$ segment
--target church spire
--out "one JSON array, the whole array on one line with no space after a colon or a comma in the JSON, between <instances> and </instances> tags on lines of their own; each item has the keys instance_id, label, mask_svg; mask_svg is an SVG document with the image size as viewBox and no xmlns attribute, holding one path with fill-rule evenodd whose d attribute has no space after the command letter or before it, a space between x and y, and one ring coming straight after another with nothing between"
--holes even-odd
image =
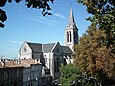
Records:
<instances>
[{"instance_id":1,"label":"church spire","mask_svg":"<svg viewBox=\"0 0 115 86\"><path fill-rule=\"evenodd\" d=\"M65 30L65 45L70 47L73 52L74 50L74 45L78 44L78 27L77 29L76 25L73 14L72 7L70 7L70 14L68 24Z\"/></svg>"},{"instance_id":2,"label":"church spire","mask_svg":"<svg viewBox=\"0 0 115 86\"><path fill-rule=\"evenodd\" d=\"M69 23L68 21L69 27L70 25L75 23L73 14L72 7L71 5L70 10Z\"/></svg>"}]
</instances>

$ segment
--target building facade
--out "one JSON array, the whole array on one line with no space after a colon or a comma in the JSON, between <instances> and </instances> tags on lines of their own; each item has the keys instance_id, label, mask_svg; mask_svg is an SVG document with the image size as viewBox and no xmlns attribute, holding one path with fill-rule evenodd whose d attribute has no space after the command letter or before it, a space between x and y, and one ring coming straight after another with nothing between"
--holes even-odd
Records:
<instances>
[{"instance_id":1,"label":"building facade","mask_svg":"<svg viewBox=\"0 0 115 86\"><path fill-rule=\"evenodd\" d=\"M25 60L21 60L21 63L25 65L25 66L23 70L23 85L21 86L42 86L42 64L41 64L35 59L23 59Z\"/></svg>"},{"instance_id":2,"label":"building facade","mask_svg":"<svg viewBox=\"0 0 115 86\"><path fill-rule=\"evenodd\" d=\"M40 61L45 68L50 69L50 73L53 78L58 78L60 76L59 69L59 68L61 65L62 64L72 63L70 59L72 59L71 56L73 52L71 50L68 46L61 46L59 42L55 43L42 44L38 44L37 46L37 43L24 42L24 43L21 48L19 52L20 52L18 56L19 56L19 59L24 59L22 60L27 59L35 59L36 57L36 60ZM39 50L39 48L42 49L42 50L36 53L32 53L32 51ZM26 44L26 48L25 46ZM41 45L41 48L40 46Z\"/></svg>"},{"instance_id":3,"label":"building facade","mask_svg":"<svg viewBox=\"0 0 115 86\"><path fill-rule=\"evenodd\" d=\"M0 75L1 73L0 78L0 86L42 86L42 64L41 64L37 61L34 59L35 60L30 59L26 60L28 59L24 60L10 61L4 62L6 61L1 61L0 64Z\"/></svg>"},{"instance_id":4,"label":"building facade","mask_svg":"<svg viewBox=\"0 0 115 86\"><path fill-rule=\"evenodd\" d=\"M0 67L0 86L22 86L23 85L22 80L23 76L22 75L22 68L20 67L9 67L11 68Z\"/></svg>"},{"instance_id":5,"label":"building facade","mask_svg":"<svg viewBox=\"0 0 115 86\"><path fill-rule=\"evenodd\" d=\"M18 67L16 66L12 66L13 62L5 62L5 60L1 60L3 61L0 61L0 86L22 86L23 85L22 81L23 77L23 70L22 72L23 67L22 66Z\"/></svg>"},{"instance_id":6,"label":"building facade","mask_svg":"<svg viewBox=\"0 0 115 86\"><path fill-rule=\"evenodd\" d=\"M66 29L65 30L65 46L61 45L60 44L59 42L53 43L44 44L38 43L25 42L24 42L19 51L18 58L21 59L36 59L40 61L44 67L50 70L50 73L54 80L55 79L56 79L60 77L59 66L60 68L61 64L67 65L65 64L73 63L73 60L72 55L74 52L74 45L78 43L78 28L76 26L72 10L72 8L70 8L70 12L69 21Z\"/></svg>"}]
</instances>

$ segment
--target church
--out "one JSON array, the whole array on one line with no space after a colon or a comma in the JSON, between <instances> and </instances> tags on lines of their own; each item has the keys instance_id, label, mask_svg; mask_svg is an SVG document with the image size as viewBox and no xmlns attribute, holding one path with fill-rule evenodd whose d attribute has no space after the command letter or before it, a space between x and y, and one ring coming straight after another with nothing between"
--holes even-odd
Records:
<instances>
[{"instance_id":1,"label":"church","mask_svg":"<svg viewBox=\"0 0 115 86\"><path fill-rule=\"evenodd\" d=\"M43 67L49 69L51 75L53 79L55 79L59 78L60 75L59 68L61 65L62 64L67 65L65 64L73 63L73 60L72 55L74 52L74 45L77 44L78 44L78 27L77 29L73 14L72 9L71 7L70 10L70 14L68 24L65 30L65 36L64 41L65 39L65 45L61 45L59 42L53 43L44 44L38 43L34 43L25 41L22 45L19 51L18 58L21 59L34 59L38 60L42 63Z\"/></svg>"}]
</instances>

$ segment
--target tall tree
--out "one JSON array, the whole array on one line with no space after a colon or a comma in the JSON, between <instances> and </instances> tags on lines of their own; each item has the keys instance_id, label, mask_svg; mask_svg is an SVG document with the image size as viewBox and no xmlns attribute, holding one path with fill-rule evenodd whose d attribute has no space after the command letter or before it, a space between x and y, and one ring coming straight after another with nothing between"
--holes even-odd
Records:
<instances>
[{"instance_id":1,"label":"tall tree","mask_svg":"<svg viewBox=\"0 0 115 86\"><path fill-rule=\"evenodd\" d=\"M111 45L114 45L113 47L114 47L113 51L111 52L115 53L115 2L114 0L76 0L80 3L81 3L87 7L87 12L93 15L92 16L92 17L87 18L87 20L89 20L93 23L91 24L96 24L96 28L97 27L102 30L105 30L106 35L107 33L106 38L106 40L105 38L106 42L106 46L109 47L111 47Z\"/></svg>"},{"instance_id":2,"label":"tall tree","mask_svg":"<svg viewBox=\"0 0 115 86\"><path fill-rule=\"evenodd\" d=\"M52 14L47 11L52 9L51 8L49 5L49 2L52 2L53 4L54 0L25 0L25 3L28 9L29 8L42 9L42 13L44 17L46 15L50 15ZM0 27L4 28L2 27L6 26L2 23L5 23L3 22L7 20L7 16L5 11L1 8L0 9ZM4 7L5 6L7 2L12 3L12 0L0 0L0 7ZM18 3L23 0L15 0L17 4Z\"/></svg>"},{"instance_id":3,"label":"tall tree","mask_svg":"<svg viewBox=\"0 0 115 86\"><path fill-rule=\"evenodd\" d=\"M103 82L103 86L106 86L107 84L107 83L111 84L108 82L106 81L112 80L115 76L115 57L114 53L110 52L112 51L112 48L107 48L106 45L105 41L107 33L106 35L105 30L97 29L96 25L94 24L93 23L82 37L81 37L78 45L76 45L76 50L75 63L77 66L78 67L84 72L86 72L86 73L91 75L96 78L100 81ZM113 45L110 46L113 47Z\"/></svg>"},{"instance_id":4,"label":"tall tree","mask_svg":"<svg viewBox=\"0 0 115 86\"><path fill-rule=\"evenodd\" d=\"M76 47L76 55L75 62L81 69L82 70L92 75L93 76L97 77L104 83L101 83L105 86L105 82L110 80L110 77L112 80L114 76L115 77L115 57L115 4L114 0L76 0L80 3L81 3L87 7L87 12L93 15L89 17L88 16L87 20L90 20L92 24L91 25L87 31L87 33L82 36L79 43Z\"/></svg>"}]
</instances>

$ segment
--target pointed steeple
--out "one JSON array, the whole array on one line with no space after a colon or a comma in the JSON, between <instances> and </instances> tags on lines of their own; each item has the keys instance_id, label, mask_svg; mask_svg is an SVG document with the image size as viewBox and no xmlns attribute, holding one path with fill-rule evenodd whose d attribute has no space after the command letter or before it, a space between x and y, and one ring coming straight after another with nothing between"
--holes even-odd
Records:
<instances>
[{"instance_id":1,"label":"pointed steeple","mask_svg":"<svg viewBox=\"0 0 115 86\"><path fill-rule=\"evenodd\" d=\"M67 47L68 45L73 52L74 50L74 45L77 44L78 44L78 27L77 29L76 25L73 14L72 7L71 5L70 10L70 14L68 24L65 30L65 43Z\"/></svg>"},{"instance_id":2,"label":"pointed steeple","mask_svg":"<svg viewBox=\"0 0 115 86\"><path fill-rule=\"evenodd\" d=\"M73 17L72 5L70 8L70 14L68 24L68 26L75 24L74 15Z\"/></svg>"}]
</instances>

